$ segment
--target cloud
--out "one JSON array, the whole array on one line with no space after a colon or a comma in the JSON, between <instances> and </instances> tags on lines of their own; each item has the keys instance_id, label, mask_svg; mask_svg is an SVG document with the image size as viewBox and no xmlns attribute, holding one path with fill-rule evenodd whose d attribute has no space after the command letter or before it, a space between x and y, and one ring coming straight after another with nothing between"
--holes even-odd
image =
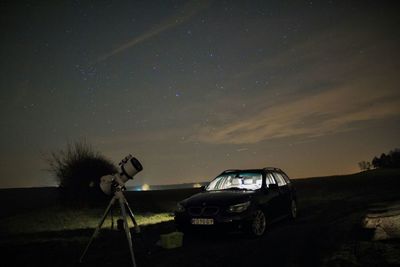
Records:
<instances>
[{"instance_id":1,"label":"cloud","mask_svg":"<svg viewBox=\"0 0 400 267\"><path fill-rule=\"evenodd\" d=\"M268 87L257 96L253 95L255 108L250 108L251 112L226 110L218 107L223 107L230 102L240 103L243 96L232 96L222 100L224 105L218 104L214 112L221 113L220 117L225 118L213 122L207 126L199 126L192 139L200 142L219 144L253 144L265 140L287 137L300 136L309 138L353 130L374 120L381 120L400 116L400 93L398 89L399 80L397 72L398 67L388 51L393 51L393 43L369 35L369 33L336 32L320 34L311 39L298 44L272 58L265 59L245 70L231 80L233 87L237 80L250 79L255 75L263 75L271 71L282 77L272 86L283 93L284 97L272 97Z\"/></svg>"},{"instance_id":2,"label":"cloud","mask_svg":"<svg viewBox=\"0 0 400 267\"><path fill-rule=\"evenodd\" d=\"M219 127L210 127L202 128L196 138L201 142L213 143L249 144L271 139L301 135L309 137L313 137L345 131L352 130L352 123L387 118L391 116L399 116L400 112L400 104L399 97L388 94L368 95L372 92L366 92L367 95L359 95L360 91L350 90L350 88L345 87L340 89L335 89L313 95L307 95L302 98L292 102L281 103L277 105L267 107L259 113L247 118L232 122Z\"/></svg>"},{"instance_id":3,"label":"cloud","mask_svg":"<svg viewBox=\"0 0 400 267\"><path fill-rule=\"evenodd\" d=\"M125 43L120 45L116 48L109 52L99 57L96 62L97 63L104 61L115 55L120 53L137 45L151 38L156 36L165 31L173 28L178 26L187 21L195 15L201 11L205 9L210 5L210 1L194 1L194 0L186 3L179 13L181 14L170 17L143 34L131 39Z\"/></svg>"}]
</instances>

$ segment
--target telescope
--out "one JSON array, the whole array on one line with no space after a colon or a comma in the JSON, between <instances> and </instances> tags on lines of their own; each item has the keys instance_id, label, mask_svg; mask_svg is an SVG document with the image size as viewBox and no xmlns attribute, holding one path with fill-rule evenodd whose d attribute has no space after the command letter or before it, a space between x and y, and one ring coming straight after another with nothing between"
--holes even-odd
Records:
<instances>
[{"instance_id":1,"label":"telescope","mask_svg":"<svg viewBox=\"0 0 400 267\"><path fill-rule=\"evenodd\" d=\"M125 184L128 180L132 179L137 173L143 170L141 163L135 158L130 154L119 162L120 171L119 174L109 175L104 176L100 178L100 188L106 195L110 195L114 193L117 187L125 188Z\"/></svg>"},{"instance_id":2,"label":"telescope","mask_svg":"<svg viewBox=\"0 0 400 267\"><path fill-rule=\"evenodd\" d=\"M100 189L107 195L113 195L113 196L106 209L104 214L99 223L87 245L80 259L81 263L95 237L100 230L113 205L118 201L121 211L124 223L125 232L128 242L133 267L136 267L136 263L134 254L132 240L127 218L127 212L133 223L135 232L140 234L140 229L136 221L132 210L123 193L126 189L125 184L128 180L132 180L136 174L143 170L141 163L130 154L119 162L120 171L112 175L108 175L100 177Z\"/></svg>"}]
</instances>

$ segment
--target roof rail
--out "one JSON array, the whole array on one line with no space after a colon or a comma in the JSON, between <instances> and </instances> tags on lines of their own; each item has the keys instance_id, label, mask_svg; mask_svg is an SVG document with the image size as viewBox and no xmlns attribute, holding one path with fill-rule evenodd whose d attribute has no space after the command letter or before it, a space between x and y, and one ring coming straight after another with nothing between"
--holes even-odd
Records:
<instances>
[{"instance_id":1,"label":"roof rail","mask_svg":"<svg viewBox=\"0 0 400 267\"><path fill-rule=\"evenodd\" d=\"M281 169L274 167L265 167L262 169L266 170L279 171L283 171Z\"/></svg>"},{"instance_id":2,"label":"roof rail","mask_svg":"<svg viewBox=\"0 0 400 267\"><path fill-rule=\"evenodd\" d=\"M227 169L229 170L225 170L224 173L227 172L236 172L241 170L237 169Z\"/></svg>"}]
</instances>

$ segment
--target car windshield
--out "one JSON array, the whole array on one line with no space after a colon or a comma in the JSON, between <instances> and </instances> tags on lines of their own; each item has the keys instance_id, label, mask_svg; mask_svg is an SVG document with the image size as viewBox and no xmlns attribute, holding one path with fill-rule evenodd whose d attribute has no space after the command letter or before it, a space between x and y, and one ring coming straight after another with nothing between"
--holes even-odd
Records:
<instances>
[{"instance_id":1,"label":"car windshield","mask_svg":"<svg viewBox=\"0 0 400 267\"><path fill-rule=\"evenodd\" d=\"M206 189L207 191L222 190L256 190L261 188L262 182L262 174L255 172L231 172L233 173L228 173L221 175L217 177L208 185Z\"/></svg>"}]
</instances>

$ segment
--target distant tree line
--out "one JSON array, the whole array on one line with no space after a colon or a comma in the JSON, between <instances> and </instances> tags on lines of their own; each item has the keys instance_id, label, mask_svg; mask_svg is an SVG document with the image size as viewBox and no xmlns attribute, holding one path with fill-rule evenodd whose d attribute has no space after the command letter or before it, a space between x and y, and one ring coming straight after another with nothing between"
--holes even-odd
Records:
<instances>
[{"instance_id":1,"label":"distant tree line","mask_svg":"<svg viewBox=\"0 0 400 267\"><path fill-rule=\"evenodd\" d=\"M391 150L388 154L382 153L379 157L377 156L374 157L371 162L366 161L362 161L358 163L360 169L363 170L369 170L373 168L377 169L390 168L400 168L400 149L396 148L397 149Z\"/></svg>"}]
</instances>

